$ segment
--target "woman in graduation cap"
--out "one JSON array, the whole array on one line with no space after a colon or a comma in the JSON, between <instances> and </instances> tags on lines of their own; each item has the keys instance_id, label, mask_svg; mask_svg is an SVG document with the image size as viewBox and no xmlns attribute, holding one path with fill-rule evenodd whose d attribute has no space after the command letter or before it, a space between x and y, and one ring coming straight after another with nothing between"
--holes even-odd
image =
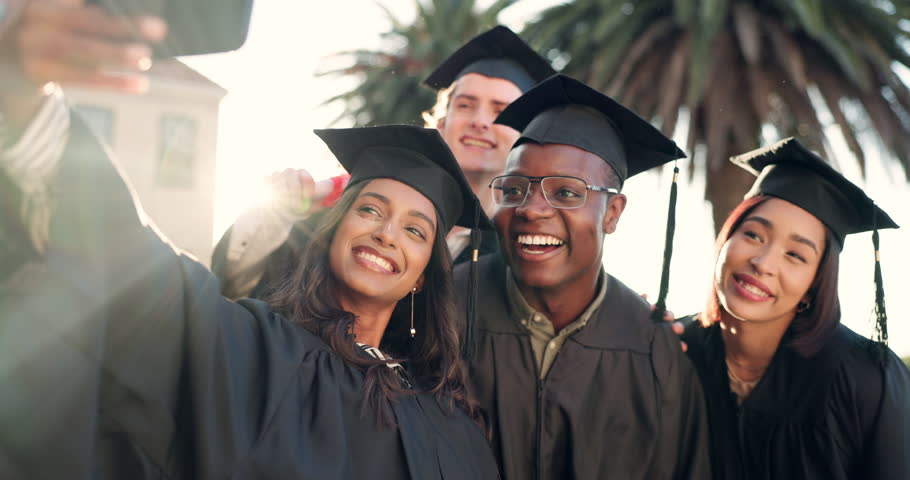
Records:
<instances>
[{"instance_id":1,"label":"woman in graduation cap","mask_svg":"<svg viewBox=\"0 0 910 480\"><path fill-rule=\"evenodd\" d=\"M707 399L714 477L721 479L772 479L787 478L862 479L910 478L910 375L904 365L883 343L864 338L842 325L838 294L838 261L845 235L872 230L876 250L877 324L883 340L887 334L877 249L878 229L898 227L865 193L792 138L731 159L759 177L744 201L729 215L719 233L713 281L706 309L684 335L689 354L699 373Z\"/></svg>"},{"instance_id":2,"label":"woman in graduation cap","mask_svg":"<svg viewBox=\"0 0 910 480\"><path fill-rule=\"evenodd\" d=\"M13 388L0 395L0 478L156 478L441 479L496 478L497 468L474 408L466 394L454 316L451 259L443 238L452 225L488 226L487 220L446 145L435 130L401 126L316 131L352 175L346 192L324 221L300 268L270 304L249 299L236 304L222 297L212 274L196 261L179 254L138 216L131 191L85 126L52 96L22 138L25 143L49 126L72 125L45 141L69 137L59 164L44 179L56 196L45 240L32 246L43 271L8 275L4 295L16 290L1 307L3 328L1 381ZM6 163L5 173L22 185L39 167L18 171ZM8 160L22 149L10 148L0 156ZM0 220L5 227L18 219L7 214Z\"/></svg>"}]
</instances>

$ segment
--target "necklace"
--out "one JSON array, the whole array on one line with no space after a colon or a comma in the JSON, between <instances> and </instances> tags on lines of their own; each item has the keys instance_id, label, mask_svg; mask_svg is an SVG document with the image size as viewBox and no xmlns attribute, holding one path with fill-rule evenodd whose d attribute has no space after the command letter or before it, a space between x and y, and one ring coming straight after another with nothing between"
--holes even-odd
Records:
<instances>
[{"instance_id":1,"label":"necklace","mask_svg":"<svg viewBox=\"0 0 910 480\"><path fill-rule=\"evenodd\" d=\"M725 356L728 366L729 366L731 362L737 367L750 373L756 374L760 377L768 367L770 363L770 361L762 365L757 367L751 366L746 365L738 360L731 354L728 352Z\"/></svg>"},{"instance_id":2,"label":"necklace","mask_svg":"<svg viewBox=\"0 0 910 480\"><path fill-rule=\"evenodd\" d=\"M737 398L737 403L740 407L744 400L751 392L762 378L761 374L757 379L750 381L744 380L737 376L733 367L734 364L741 366L729 357L726 357L727 372L730 385L731 392L735 394ZM760 370L764 371L767 367L767 365Z\"/></svg>"}]
</instances>

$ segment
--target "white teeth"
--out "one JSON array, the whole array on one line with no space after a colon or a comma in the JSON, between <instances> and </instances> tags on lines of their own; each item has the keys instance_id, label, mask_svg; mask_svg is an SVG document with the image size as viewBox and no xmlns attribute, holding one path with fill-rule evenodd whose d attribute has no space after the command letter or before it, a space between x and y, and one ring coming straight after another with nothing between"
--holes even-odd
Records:
<instances>
[{"instance_id":1,"label":"white teeth","mask_svg":"<svg viewBox=\"0 0 910 480\"><path fill-rule=\"evenodd\" d=\"M767 293L755 286L739 280L736 281L742 288L751 293L762 297L766 297L770 296Z\"/></svg>"},{"instance_id":2,"label":"white teeth","mask_svg":"<svg viewBox=\"0 0 910 480\"><path fill-rule=\"evenodd\" d=\"M484 141L467 138L461 140L463 144L471 146L476 146L486 148L492 148L492 144L488 142Z\"/></svg>"},{"instance_id":3,"label":"white teeth","mask_svg":"<svg viewBox=\"0 0 910 480\"><path fill-rule=\"evenodd\" d=\"M372 254L360 251L356 253L356 257L357 256L373 263L388 271L394 271L391 263L382 258Z\"/></svg>"},{"instance_id":4,"label":"white teeth","mask_svg":"<svg viewBox=\"0 0 910 480\"><path fill-rule=\"evenodd\" d=\"M518 243L525 245L532 245L559 246L564 244L563 241L550 235L528 235L525 234L517 236Z\"/></svg>"}]
</instances>

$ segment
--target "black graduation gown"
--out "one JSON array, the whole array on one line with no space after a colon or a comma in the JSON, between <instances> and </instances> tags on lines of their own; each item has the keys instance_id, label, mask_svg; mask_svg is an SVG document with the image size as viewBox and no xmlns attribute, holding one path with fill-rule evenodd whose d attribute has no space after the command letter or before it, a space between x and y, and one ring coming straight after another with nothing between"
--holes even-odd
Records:
<instances>
[{"instance_id":1,"label":"black graduation gown","mask_svg":"<svg viewBox=\"0 0 910 480\"><path fill-rule=\"evenodd\" d=\"M704 403L695 372L682 351L678 338L666 326L651 322L647 302L609 274L607 292L602 304L584 328L568 337L544 380L540 379L528 332L512 315L506 292L506 268L497 254L479 259L478 350L470 369L471 387L490 420L493 436L493 446L503 477L510 480L551 479L657 479L680 478L702 479L711 476L707 448L708 435ZM469 265L456 267L456 284L464 288Z\"/></svg>"},{"instance_id":2,"label":"black graduation gown","mask_svg":"<svg viewBox=\"0 0 910 480\"><path fill-rule=\"evenodd\" d=\"M212 479L334 479L389 478L440 479L497 478L495 461L481 429L462 412L446 413L430 395L403 396L392 406L397 427L379 427L372 412L362 412L362 373L336 356L317 336L272 312L266 304L251 299L235 303L220 296L218 280L200 264L177 253L138 218L130 192L85 127L74 118L72 135L55 189L59 205L52 219L50 249L42 262L31 262L0 283L0 445L0 479ZM15 217L3 216L0 226L16 221Z\"/></svg>"},{"instance_id":3,"label":"black graduation gown","mask_svg":"<svg viewBox=\"0 0 910 480\"><path fill-rule=\"evenodd\" d=\"M705 328L696 323L687 328L684 338L703 384L709 413L713 470L717 479L902 479L910 478L910 375L900 360L890 350L884 366L870 347L871 341L840 325L821 352L807 359L786 347L779 348L765 374L741 406L737 407L734 394L730 391L722 335L718 324Z\"/></svg>"},{"instance_id":4,"label":"black graduation gown","mask_svg":"<svg viewBox=\"0 0 910 480\"><path fill-rule=\"evenodd\" d=\"M295 223L291 230L287 240L266 258L264 273L249 295L250 298L265 299L284 280L297 268L304 252L311 241L312 235L327 210L323 210ZM227 251L232 233L233 225L225 233L217 244L213 252L211 260L212 271L220 279L224 280L224 272L227 262ZM481 239L479 250L480 254L492 253L498 251L498 238L495 232L481 232ZM455 265L472 259L471 248L467 247L453 260Z\"/></svg>"}]
</instances>

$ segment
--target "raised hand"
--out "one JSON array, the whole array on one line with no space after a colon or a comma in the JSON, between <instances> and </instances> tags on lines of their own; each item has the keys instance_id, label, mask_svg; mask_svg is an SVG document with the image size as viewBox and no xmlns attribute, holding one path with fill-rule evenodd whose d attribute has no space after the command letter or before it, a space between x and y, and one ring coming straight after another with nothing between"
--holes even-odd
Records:
<instances>
[{"instance_id":1,"label":"raised hand","mask_svg":"<svg viewBox=\"0 0 910 480\"><path fill-rule=\"evenodd\" d=\"M274 208L297 215L309 212L313 203L316 184L309 172L303 169L296 169L288 168L282 171L273 173L267 180L270 191L270 198L271 204Z\"/></svg>"},{"instance_id":2,"label":"raised hand","mask_svg":"<svg viewBox=\"0 0 910 480\"><path fill-rule=\"evenodd\" d=\"M18 64L25 79L38 86L51 81L131 92L143 92L147 86L147 79L140 73L150 69L152 49L148 46L164 39L168 27L162 19L150 16L134 17L113 16L97 5L85 5L83 0L31 0L25 5L13 30L3 42L11 45L12 62Z\"/></svg>"}]
</instances>

